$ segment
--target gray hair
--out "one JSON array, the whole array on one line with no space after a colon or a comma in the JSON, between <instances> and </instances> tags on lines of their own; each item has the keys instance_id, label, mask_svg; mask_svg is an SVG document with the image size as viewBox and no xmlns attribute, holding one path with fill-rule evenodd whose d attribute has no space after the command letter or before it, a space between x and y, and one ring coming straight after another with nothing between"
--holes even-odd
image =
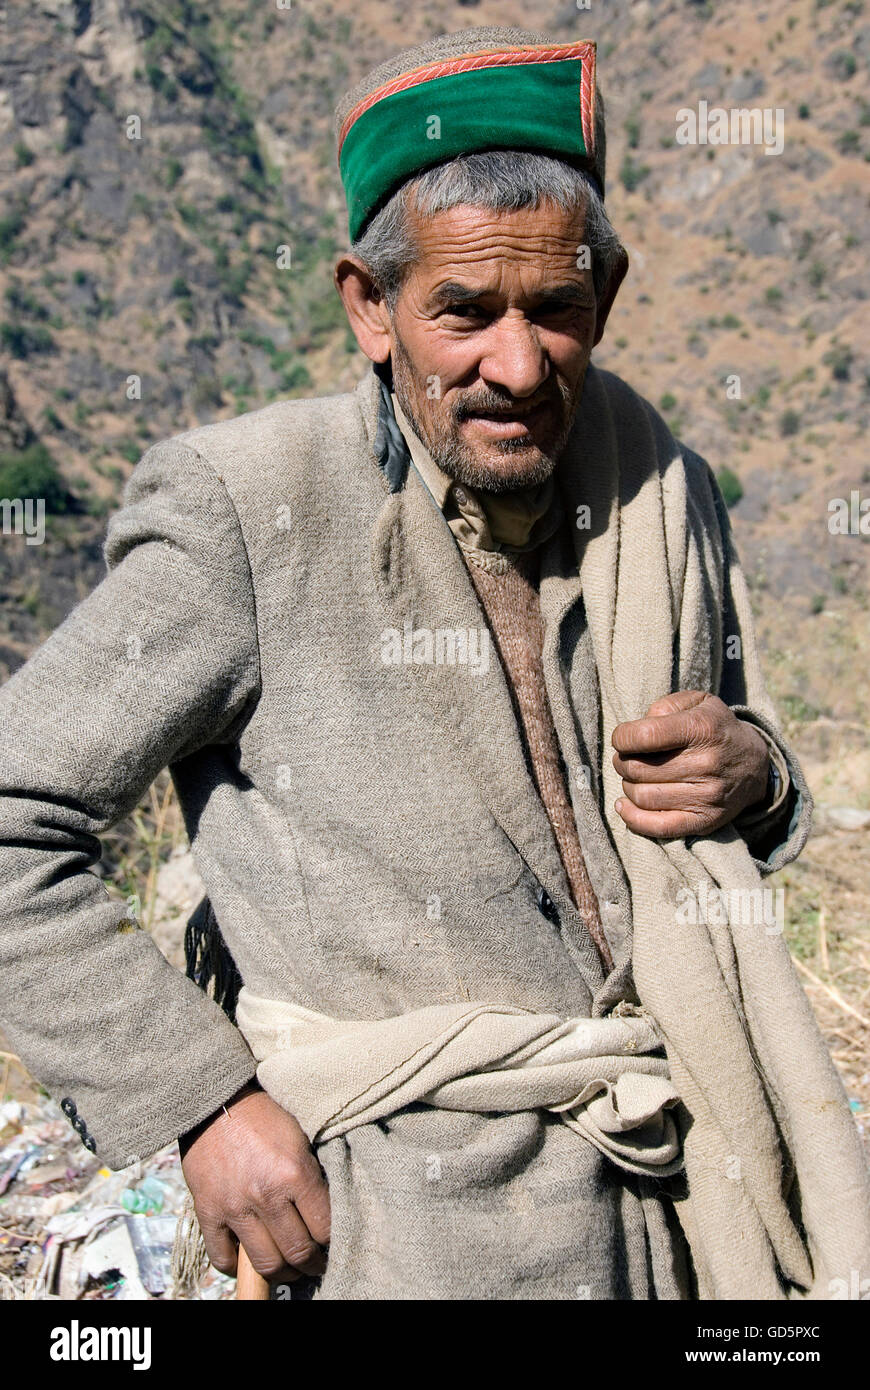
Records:
<instances>
[{"instance_id":1,"label":"gray hair","mask_svg":"<svg viewBox=\"0 0 870 1390\"><path fill-rule=\"evenodd\" d=\"M527 151L495 150L466 153L434 166L400 186L368 224L362 236L353 243L352 250L364 263L392 312L407 273L416 261L417 252L408 215L411 210L426 218L460 205L469 205L493 211L513 211L525 208L537 209L544 200L569 213L585 211L584 244L589 247L594 290L598 298L622 252L621 244L606 212L596 181L586 172L558 158Z\"/></svg>"}]
</instances>

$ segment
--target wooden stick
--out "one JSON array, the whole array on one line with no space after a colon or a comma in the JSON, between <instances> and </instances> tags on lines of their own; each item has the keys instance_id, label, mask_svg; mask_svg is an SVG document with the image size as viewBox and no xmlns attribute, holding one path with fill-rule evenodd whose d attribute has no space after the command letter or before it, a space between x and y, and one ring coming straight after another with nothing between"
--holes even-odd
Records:
<instances>
[{"instance_id":1,"label":"wooden stick","mask_svg":"<svg viewBox=\"0 0 870 1390\"><path fill-rule=\"evenodd\" d=\"M268 1281L255 1270L243 1246L240 1244L238 1254L236 1300L243 1300L268 1301L270 1297L270 1287Z\"/></svg>"}]
</instances>

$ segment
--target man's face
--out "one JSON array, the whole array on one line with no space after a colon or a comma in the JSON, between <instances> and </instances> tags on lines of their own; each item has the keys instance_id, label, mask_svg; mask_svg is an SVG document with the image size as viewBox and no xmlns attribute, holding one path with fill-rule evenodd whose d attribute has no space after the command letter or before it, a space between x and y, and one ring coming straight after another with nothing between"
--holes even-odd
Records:
<instances>
[{"instance_id":1,"label":"man's face","mask_svg":"<svg viewBox=\"0 0 870 1390\"><path fill-rule=\"evenodd\" d=\"M537 208L500 213L464 205L423 219L411 214L419 257L402 286L390 330L394 389L400 404L437 463L450 476L470 487L497 493L542 483L550 476L568 437L581 395L595 332L596 306L591 270L577 268L578 249L583 243L583 214L570 215L549 202Z\"/></svg>"}]
</instances>

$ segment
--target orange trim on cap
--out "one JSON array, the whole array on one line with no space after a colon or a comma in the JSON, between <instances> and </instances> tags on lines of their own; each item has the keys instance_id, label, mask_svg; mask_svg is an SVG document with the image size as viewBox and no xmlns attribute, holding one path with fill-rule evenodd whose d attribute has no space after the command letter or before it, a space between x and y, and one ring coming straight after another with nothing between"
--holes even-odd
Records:
<instances>
[{"instance_id":1,"label":"orange trim on cap","mask_svg":"<svg viewBox=\"0 0 870 1390\"><path fill-rule=\"evenodd\" d=\"M543 44L511 47L459 55L453 58L429 63L400 75L363 98L346 117L341 129L338 142L339 160L344 141L353 124L376 103L393 94L436 78L491 67L557 61L579 57L583 62L580 97L582 133L587 154L594 154L594 128L592 113L595 90L595 42L575 42L567 44Z\"/></svg>"}]
</instances>

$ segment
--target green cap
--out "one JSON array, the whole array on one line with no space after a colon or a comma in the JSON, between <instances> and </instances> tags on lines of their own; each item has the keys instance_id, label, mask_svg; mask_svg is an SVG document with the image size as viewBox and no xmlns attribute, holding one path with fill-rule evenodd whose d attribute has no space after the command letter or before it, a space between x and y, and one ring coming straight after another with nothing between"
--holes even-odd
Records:
<instances>
[{"instance_id":1,"label":"green cap","mask_svg":"<svg viewBox=\"0 0 870 1390\"><path fill-rule=\"evenodd\" d=\"M597 46L592 42L553 43L547 42L475 47L397 72L355 102L337 129L339 166L348 206L350 240L355 242L372 216L406 179L434 165L464 153L495 149L531 150L565 159L591 172L603 196L603 161L596 158L595 86Z\"/></svg>"}]
</instances>

